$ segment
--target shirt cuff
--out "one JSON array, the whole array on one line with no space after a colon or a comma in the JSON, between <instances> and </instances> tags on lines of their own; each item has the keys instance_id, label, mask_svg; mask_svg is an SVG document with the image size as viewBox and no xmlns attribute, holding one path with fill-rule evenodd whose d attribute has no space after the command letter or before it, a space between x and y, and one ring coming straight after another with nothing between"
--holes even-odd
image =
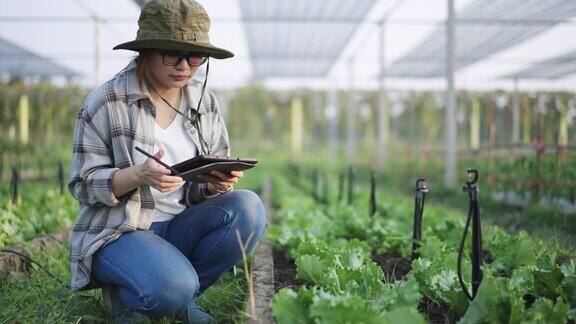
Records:
<instances>
[{"instance_id":1,"label":"shirt cuff","mask_svg":"<svg viewBox=\"0 0 576 324\"><path fill-rule=\"evenodd\" d=\"M104 169L100 169L95 171L90 174L89 179L90 184L89 186L92 190L92 194L95 199L100 202L108 206L113 207L121 203L113 193L112 188L112 179L115 173L121 169L117 168L106 168Z\"/></svg>"}]
</instances>

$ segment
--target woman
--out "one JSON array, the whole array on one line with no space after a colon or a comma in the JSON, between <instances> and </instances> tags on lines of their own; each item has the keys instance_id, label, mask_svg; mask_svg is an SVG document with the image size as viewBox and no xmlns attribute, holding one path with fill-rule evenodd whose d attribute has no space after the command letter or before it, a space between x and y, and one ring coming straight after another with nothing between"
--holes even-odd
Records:
<instances>
[{"instance_id":1,"label":"woman","mask_svg":"<svg viewBox=\"0 0 576 324\"><path fill-rule=\"evenodd\" d=\"M244 175L240 170L227 174L217 172L205 176L206 183L201 184L186 182L153 160L136 151L137 145L169 165L180 162L198 154L229 156L229 141L218 103L212 92L205 91L210 57L220 59L232 57L232 52L211 45L208 40L209 18L203 8L193 0L155 0L144 3L139 20L139 28L136 40L118 45L113 49L126 49L139 52L138 57L112 79L93 91L87 98L79 114L74 135L73 158L69 190L80 203L80 215L71 235L72 292L101 287L106 305L117 322L132 322L163 315L175 315L186 323L207 323L214 319L196 304L194 299L241 259L237 234L251 251L263 234L266 224L264 208L258 196L247 190L231 191L232 187ZM203 85L191 79L202 64L206 64L206 76Z\"/></svg>"}]
</instances>

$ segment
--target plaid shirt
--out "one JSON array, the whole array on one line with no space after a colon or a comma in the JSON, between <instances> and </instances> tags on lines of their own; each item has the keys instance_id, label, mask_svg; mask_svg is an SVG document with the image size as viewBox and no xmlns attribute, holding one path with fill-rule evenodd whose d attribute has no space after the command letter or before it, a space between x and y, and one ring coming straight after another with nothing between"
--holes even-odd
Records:
<instances>
[{"instance_id":1,"label":"plaid shirt","mask_svg":"<svg viewBox=\"0 0 576 324\"><path fill-rule=\"evenodd\" d=\"M155 206L155 202L149 186L143 185L120 197L115 197L111 190L112 178L115 172L124 168L144 163L147 157L135 150L136 145L149 152L154 149L154 136L155 108L150 99L148 90L144 87L140 89L136 75L136 64L133 60L126 68L88 95L78 115L73 141L73 157L70 177L68 181L68 189L79 202L80 214L70 236L71 288L73 292L95 288L100 286L91 276L92 256L101 247L115 240L123 233L138 230L147 230L151 223ZM209 146L209 155L229 156L229 139L217 100L212 92L207 91L199 111L202 135ZM196 204L210 197L206 185L186 182L184 186L184 196L181 201L187 206ZM201 90L201 82L191 80L185 89L188 93L190 110L196 109ZM198 133L187 118L184 124L199 149L200 145Z\"/></svg>"}]
</instances>

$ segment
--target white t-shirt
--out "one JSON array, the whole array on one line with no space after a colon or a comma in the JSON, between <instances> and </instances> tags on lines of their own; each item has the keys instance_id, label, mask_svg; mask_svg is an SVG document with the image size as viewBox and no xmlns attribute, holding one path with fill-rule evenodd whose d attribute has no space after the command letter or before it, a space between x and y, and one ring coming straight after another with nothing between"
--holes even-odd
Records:
<instances>
[{"instance_id":1,"label":"white t-shirt","mask_svg":"<svg viewBox=\"0 0 576 324\"><path fill-rule=\"evenodd\" d=\"M164 129L155 122L154 125L155 143L154 148L154 154L161 148L166 152L161 160L168 165L173 165L193 157L199 153L190 133L186 129L184 125L184 117L179 114L177 114L173 121ZM161 192L152 187L150 188L156 204L154 215L152 221L165 221L170 220L185 209L187 207L178 201L183 197L184 191L183 185L172 191L168 192ZM188 101L183 94L182 96L179 111L186 113Z\"/></svg>"}]
</instances>

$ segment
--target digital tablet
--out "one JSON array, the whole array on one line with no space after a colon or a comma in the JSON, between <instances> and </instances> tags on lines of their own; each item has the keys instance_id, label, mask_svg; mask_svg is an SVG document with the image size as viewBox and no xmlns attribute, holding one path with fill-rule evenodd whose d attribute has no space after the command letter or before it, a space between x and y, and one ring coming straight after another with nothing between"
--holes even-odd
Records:
<instances>
[{"instance_id":1,"label":"digital tablet","mask_svg":"<svg viewBox=\"0 0 576 324\"><path fill-rule=\"evenodd\" d=\"M255 167L258 160L255 158L226 158L210 155L201 155L171 166L171 168L178 172L178 176L182 177L184 180L188 181L201 183L207 181L202 179L198 178L199 175L208 174L213 171L219 171L225 173L229 173L232 171L243 171Z\"/></svg>"}]
</instances>

